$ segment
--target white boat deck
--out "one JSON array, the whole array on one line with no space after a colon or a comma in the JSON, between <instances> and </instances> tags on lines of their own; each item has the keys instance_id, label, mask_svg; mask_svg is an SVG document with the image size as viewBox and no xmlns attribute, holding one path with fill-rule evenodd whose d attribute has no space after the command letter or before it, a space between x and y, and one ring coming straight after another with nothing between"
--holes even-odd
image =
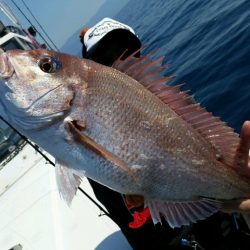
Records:
<instances>
[{"instance_id":1,"label":"white boat deck","mask_svg":"<svg viewBox=\"0 0 250 250\"><path fill-rule=\"evenodd\" d=\"M104 250L131 250L130 246L118 227L107 215L100 216L100 209L82 193L78 192L69 208L61 198L56 183L54 168L51 164L46 163L44 159L30 146L26 145L20 153L5 166L0 172L0 250L20 249L27 250L87 250L91 249ZM91 187L85 178L81 186L89 195L95 199Z\"/></svg>"}]
</instances>

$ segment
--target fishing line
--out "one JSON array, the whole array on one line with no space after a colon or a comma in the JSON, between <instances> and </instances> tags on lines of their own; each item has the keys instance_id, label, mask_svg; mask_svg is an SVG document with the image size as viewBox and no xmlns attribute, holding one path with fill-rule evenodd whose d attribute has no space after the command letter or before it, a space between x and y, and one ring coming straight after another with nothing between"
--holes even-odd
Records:
<instances>
[{"instance_id":1,"label":"fishing line","mask_svg":"<svg viewBox=\"0 0 250 250\"><path fill-rule=\"evenodd\" d=\"M21 0L26 8L30 14L34 19L37 23L38 25L44 33L49 40L57 50L58 51L60 51L53 41L52 40L47 33L43 28L39 22L33 14L30 9L24 1L25 0Z\"/></svg>"},{"instance_id":2,"label":"fishing line","mask_svg":"<svg viewBox=\"0 0 250 250\"><path fill-rule=\"evenodd\" d=\"M37 31L31 22L23 12L13 0L11 0L11 1L20 12L30 24L36 31L47 45L48 45L49 48L52 49L49 43L48 42L42 35L39 31Z\"/></svg>"},{"instance_id":3,"label":"fishing line","mask_svg":"<svg viewBox=\"0 0 250 250\"><path fill-rule=\"evenodd\" d=\"M37 152L50 164L55 167L55 163L48 158L39 148L37 145L35 145L32 143L23 135L16 129L7 121L1 116L0 115L0 119L5 123L12 129L24 140L33 148L34 148L36 152ZM90 196L80 187L77 188L91 201L99 208L102 213L112 219L111 215L101 206ZM101 216L102 214L98 215Z\"/></svg>"}]
</instances>

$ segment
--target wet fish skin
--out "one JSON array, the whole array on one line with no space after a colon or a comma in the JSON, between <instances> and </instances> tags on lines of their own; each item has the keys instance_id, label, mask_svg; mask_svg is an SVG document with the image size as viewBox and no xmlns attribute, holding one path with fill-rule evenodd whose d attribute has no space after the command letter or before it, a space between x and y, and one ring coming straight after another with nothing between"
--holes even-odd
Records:
<instances>
[{"instance_id":1,"label":"wet fish skin","mask_svg":"<svg viewBox=\"0 0 250 250\"><path fill-rule=\"evenodd\" d=\"M105 185L122 193L143 195L147 201L170 201L174 202L191 201L199 201L201 196L220 200L242 198L247 197L250 190L249 180L240 175L231 167L223 163L218 157L218 151L199 133L156 96L135 80L125 74L114 69L97 64L88 60L84 60L67 55L45 50L35 50L33 51L11 51L2 54L0 58L0 76L8 82L0 85L2 113L17 129L50 153L56 158L59 164L68 168L76 175L85 175ZM91 147L78 140L68 125L73 121L84 125L76 130L89 137L95 143L117 158L105 158ZM52 73L47 73L41 70L41 63L45 68L48 61L52 64ZM117 157L122 163L118 162Z\"/></svg>"}]
</instances>

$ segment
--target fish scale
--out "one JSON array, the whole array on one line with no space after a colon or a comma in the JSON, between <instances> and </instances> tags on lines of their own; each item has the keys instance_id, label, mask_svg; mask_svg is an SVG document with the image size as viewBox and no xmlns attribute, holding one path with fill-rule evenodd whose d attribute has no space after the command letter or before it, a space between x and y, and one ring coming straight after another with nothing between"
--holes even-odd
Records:
<instances>
[{"instance_id":1,"label":"fish scale","mask_svg":"<svg viewBox=\"0 0 250 250\"><path fill-rule=\"evenodd\" d=\"M125 118L129 121L128 125L128 129L129 133L127 135L135 140L133 151L138 155L144 151L144 148L147 148L153 145L144 144L143 139L145 135L143 130L137 130L135 129L142 120L145 121L145 110L151 110L151 112L146 112L148 116L154 117L157 122L156 126L154 120L152 122L149 117L148 120L154 124L155 126L152 126L152 130L147 135L151 138L147 138L146 142L150 141L156 143L154 139L154 134L158 134L161 138L163 135L163 140L157 142L160 148L164 149L169 148L169 152L176 154L180 148L180 143L186 145L193 145L188 150L184 148L180 154L181 159L189 159L191 154L191 158L197 159L197 162L201 161L208 162L211 166L211 160L215 161L215 155L212 153L213 159L209 159L209 154L211 158L211 153L208 152L211 147L207 142L203 147L201 143L202 142L197 139L197 135L193 135L186 137L185 122L180 119L177 115L172 112L168 112L173 115L171 118L169 114L165 115L168 118L164 118L163 114L167 114L167 107L161 103L161 105L157 105L154 103L161 102L156 98L148 97L142 90L141 94L137 95L137 99L133 99L133 96L129 99L124 99L129 103L130 109L134 110L132 111L130 117ZM112 76L118 81L113 83L109 81L106 84L105 81L106 77L102 82L105 86L109 86L115 84L109 88L112 89L119 93L123 93L124 96L129 96L133 93L133 88L136 88L134 83L130 84L125 87L122 84L127 77L124 75ZM118 102L112 111L108 121L104 118L103 123L107 122L112 127L121 127L125 126L126 122L123 115L124 114L119 111L124 110L122 103ZM190 195L194 188L190 191L185 184L179 189L175 189L174 196L175 197L179 196L175 194L182 193L187 193ZM122 143L119 137L117 139L116 135L113 141L112 139L112 145L109 149L111 152L114 145L119 145ZM166 158L160 162L169 168L171 168L171 160L169 165L169 163L166 156ZM172 176L167 175L169 176L165 176L165 181L168 183L174 182ZM171 124L173 124L172 127L175 127L175 133L168 133L169 127L171 131ZM118 150L112 153L114 153L120 157L124 157ZM104 105L104 107L108 105L109 109L113 107L113 102ZM205 177L211 170L211 168L206 168ZM102 100L102 95L96 92L96 96ZM176 138L181 137L180 142L176 143ZM158 124L161 129L154 131ZM201 156L201 155L205 156L205 159L197 158ZM159 166L155 165L149 167L153 168L157 168ZM107 139L112 138L112 134L109 134ZM151 157L158 158L157 153ZM129 159L125 158L125 161L131 164L133 164L129 162ZM116 120L123 122L119 124L115 122ZM132 158L135 162L141 159L137 159ZM103 95L108 96L108 94L102 92ZM94 98L93 102L99 102ZM117 135L122 134L118 130ZM200 174L204 172L201 169L199 173ZM107 142L106 145L111 145L111 143ZM114 122L115 124L110 123L109 120ZM220 168L220 163L217 163L218 167ZM98 138L94 138L98 143ZM176 136L176 130L179 133ZM207 194L207 187L203 189L205 189ZM170 144L169 141L175 142ZM182 138L186 138L186 142ZM135 143L139 141L139 145ZM154 185L151 182L150 186ZM149 92L148 95L152 95ZM176 127L182 127L177 129ZM114 141L116 137L117 141ZM200 166L197 163L196 166ZM197 180L194 177L193 180ZM153 183L156 181L153 179ZM164 126L166 124L169 126ZM137 91L140 93L140 90ZM153 107L152 109L149 107ZM168 121L170 118L170 122ZM180 168L178 171L180 172ZM91 103L90 106L91 109Z\"/></svg>"}]
</instances>

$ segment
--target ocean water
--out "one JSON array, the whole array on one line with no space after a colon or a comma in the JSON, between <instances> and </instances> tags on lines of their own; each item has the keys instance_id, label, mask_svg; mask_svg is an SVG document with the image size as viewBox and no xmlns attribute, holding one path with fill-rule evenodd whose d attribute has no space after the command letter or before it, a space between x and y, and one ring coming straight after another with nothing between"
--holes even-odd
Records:
<instances>
[{"instance_id":1,"label":"ocean water","mask_svg":"<svg viewBox=\"0 0 250 250\"><path fill-rule=\"evenodd\" d=\"M212 0L208 1L198 0L131 0L119 13L115 18L133 27L143 44L147 45L146 52L157 49L157 55L165 55L164 62L171 65L163 72L166 75L174 75L177 77L169 84L174 84L182 82L186 83L185 89L190 89L194 96L195 100L226 122L238 132L239 132L244 120L250 119L250 0Z\"/></svg>"}]
</instances>

